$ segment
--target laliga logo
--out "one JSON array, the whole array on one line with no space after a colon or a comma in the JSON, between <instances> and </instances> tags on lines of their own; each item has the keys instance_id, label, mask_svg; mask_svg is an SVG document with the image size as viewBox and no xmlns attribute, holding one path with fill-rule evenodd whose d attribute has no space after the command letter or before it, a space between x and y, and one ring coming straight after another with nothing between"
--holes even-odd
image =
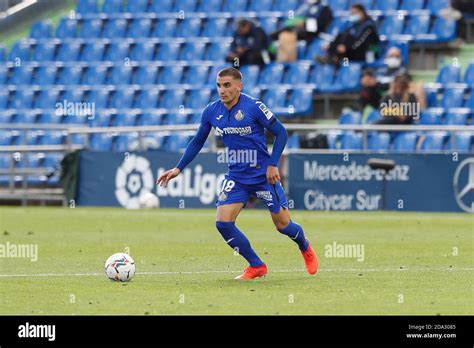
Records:
<instances>
[{"instance_id":1,"label":"laliga logo","mask_svg":"<svg viewBox=\"0 0 474 348\"><path fill-rule=\"evenodd\" d=\"M474 193L474 158L468 158L461 162L455 171L453 181L455 198L458 205L465 211L470 213L474 213L474 201L471 196L470 204L467 204L469 199L465 199L465 196L469 193ZM460 175L467 171L467 183L463 179L461 184ZM467 168L467 170L463 169Z\"/></svg>"},{"instance_id":2,"label":"laliga logo","mask_svg":"<svg viewBox=\"0 0 474 348\"><path fill-rule=\"evenodd\" d=\"M115 179L116 185L115 195L119 203L124 207L128 209L140 209L140 198L150 193L154 186L153 174L150 168L150 163L146 158L134 155L129 155L117 170Z\"/></svg>"}]
</instances>

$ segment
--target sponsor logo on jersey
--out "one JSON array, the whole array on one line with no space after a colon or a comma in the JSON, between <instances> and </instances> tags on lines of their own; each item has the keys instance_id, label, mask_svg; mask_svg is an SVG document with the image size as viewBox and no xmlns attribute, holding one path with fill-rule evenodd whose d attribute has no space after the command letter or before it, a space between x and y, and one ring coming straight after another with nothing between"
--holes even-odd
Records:
<instances>
[{"instance_id":1,"label":"sponsor logo on jersey","mask_svg":"<svg viewBox=\"0 0 474 348\"><path fill-rule=\"evenodd\" d=\"M245 136L251 134L252 134L252 130L251 126L247 126L245 127L226 127L222 129L218 127L215 128L215 135L219 136L223 136L225 134L229 134L227 135L233 134L237 134L241 136Z\"/></svg>"},{"instance_id":2,"label":"sponsor logo on jersey","mask_svg":"<svg viewBox=\"0 0 474 348\"><path fill-rule=\"evenodd\" d=\"M260 101L255 102L259 105L259 109L263 112L267 119L270 120L273 116L274 114L269 110L267 106Z\"/></svg>"}]
</instances>

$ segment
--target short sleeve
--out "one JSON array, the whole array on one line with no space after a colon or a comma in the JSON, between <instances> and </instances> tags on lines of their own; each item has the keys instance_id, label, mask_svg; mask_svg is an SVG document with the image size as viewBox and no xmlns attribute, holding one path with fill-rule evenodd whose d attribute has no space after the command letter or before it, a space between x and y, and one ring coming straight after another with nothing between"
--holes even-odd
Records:
<instances>
[{"instance_id":1,"label":"short sleeve","mask_svg":"<svg viewBox=\"0 0 474 348\"><path fill-rule=\"evenodd\" d=\"M257 122L261 124L262 126L267 127L271 126L276 120L275 116L262 101L256 99L254 107L254 111L256 115L256 118Z\"/></svg>"}]
</instances>

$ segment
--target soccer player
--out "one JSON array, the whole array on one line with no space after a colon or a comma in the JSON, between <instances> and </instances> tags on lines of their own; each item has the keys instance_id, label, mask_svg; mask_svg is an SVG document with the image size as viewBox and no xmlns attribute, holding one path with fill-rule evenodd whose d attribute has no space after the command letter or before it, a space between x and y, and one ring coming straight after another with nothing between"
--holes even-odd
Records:
<instances>
[{"instance_id":1,"label":"soccer player","mask_svg":"<svg viewBox=\"0 0 474 348\"><path fill-rule=\"evenodd\" d=\"M287 133L284 127L270 110L260 101L242 93L242 76L239 70L230 67L217 72L217 87L220 99L207 105L202 114L201 123L196 135L189 144L176 167L165 172L157 179L157 185L166 186L168 182L180 174L185 167L192 161L202 148L213 126L217 134L222 136L227 152L248 153L244 158L256 160L250 161L228 161L228 170L216 203L217 207L216 227L228 245L235 250L248 261L249 265L237 279L252 279L267 275L267 267L252 248L248 239L235 224L236 219L252 194L266 203L276 229L293 240L298 246L303 256L308 273L315 274L318 268L318 262L315 252L300 225L291 220L285 193L280 181L278 163L287 141ZM276 136L271 156L268 151L265 139L265 128Z\"/></svg>"}]
</instances>

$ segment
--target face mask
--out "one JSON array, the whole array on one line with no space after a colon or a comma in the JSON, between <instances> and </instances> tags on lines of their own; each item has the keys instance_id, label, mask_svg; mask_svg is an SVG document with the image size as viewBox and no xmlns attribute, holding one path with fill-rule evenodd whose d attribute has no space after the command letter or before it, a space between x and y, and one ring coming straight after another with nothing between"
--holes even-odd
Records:
<instances>
[{"instance_id":1,"label":"face mask","mask_svg":"<svg viewBox=\"0 0 474 348\"><path fill-rule=\"evenodd\" d=\"M352 22L359 22L361 20L361 16L357 14L355 15L350 15L349 17L349 21Z\"/></svg>"},{"instance_id":2,"label":"face mask","mask_svg":"<svg viewBox=\"0 0 474 348\"><path fill-rule=\"evenodd\" d=\"M386 63L389 68L397 68L401 66L401 59L396 57L390 57L385 59L385 65Z\"/></svg>"}]
</instances>

